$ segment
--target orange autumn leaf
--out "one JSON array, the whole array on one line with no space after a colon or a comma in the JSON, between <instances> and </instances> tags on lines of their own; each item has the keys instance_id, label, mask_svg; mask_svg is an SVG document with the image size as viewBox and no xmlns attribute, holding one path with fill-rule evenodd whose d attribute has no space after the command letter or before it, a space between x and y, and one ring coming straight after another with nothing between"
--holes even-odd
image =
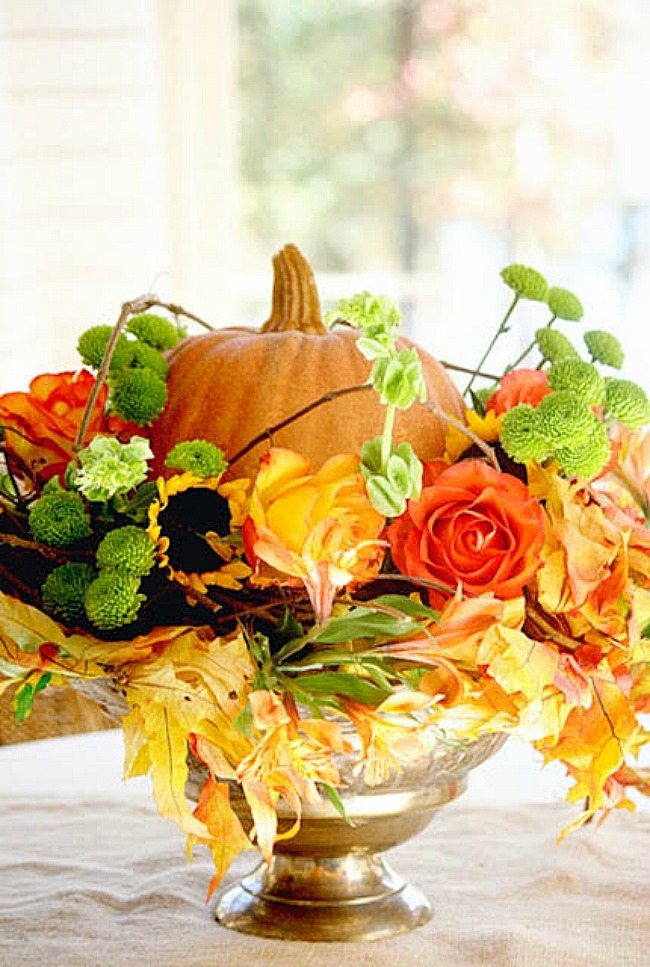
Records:
<instances>
[{"instance_id":1,"label":"orange autumn leaf","mask_svg":"<svg viewBox=\"0 0 650 967\"><path fill-rule=\"evenodd\" d=\"M233 861L239 854L253 845L248 837L230 803L229 787L227 783L220 783L210 776L203 785L193 816L204 825L209 835L201 839L193 835L188 836L187 849L188 854L191 858L194 843L199 842L207 843L213 858L215 873L210 882L206 900L209 900Z\"/></svg>"},{"instance_id":2,"label":"orange autumn leaf","mask_svg":"<svg viewBox=\"0 0 650 967\"><path fill-rule=\"evenodd\" d=\"M639 724L616 680L593 676L592 680L593 698L588 707L576 706L570 711L563 729L557 741L542 741L536 744L547 761L558 759L566 766L575 783L568 795L569 802L586 801L587 805L577 820L568 827L565 833L586 821L599 810L610 805L607 783L624 765L626 755L635 755L642 740Z\"/></svg>"}]
</instances>

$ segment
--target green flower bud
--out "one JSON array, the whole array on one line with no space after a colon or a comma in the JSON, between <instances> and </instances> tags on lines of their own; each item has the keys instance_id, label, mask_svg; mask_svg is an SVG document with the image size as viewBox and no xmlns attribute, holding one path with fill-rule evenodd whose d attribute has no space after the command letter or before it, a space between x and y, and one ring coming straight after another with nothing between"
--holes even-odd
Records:
<instances>
[{"instance_id":1,"label":"green flower bud","mask_svg":"<svg viewBox=\"0 0 650 967\"><path fill-rule=\"evenodd\" d=\"M594 365L577 358L566 358L554 363L548 371L548 385L555 390L566 390L575 393L586 403L590 406L597 406L602 403L604 394L604 380Z\"/></svg>"},{"instance_id":2,"label":"green flower bud","mask_svg":"<svg viewBox=\"0 0 650 967\"><path fill-rule=\"evenodd\" d=\"M543 357L554 363L562 359L569 358L579 358L579 354L569 339L562 333L554 329L548 327L544 327L537 330L535 334L535 339L538 347Z\"/></svg>"},{"instance_id":3,"label":"green flower bud","mask_svg":"<svg viewBox=\"0 0 650 967\"><path fill-rule=\"evenodd\" d=\"M77 351L83 363L97 371L102 363L108 343L113 333L113 327L106 325L97 325L86 330L79 338L77 345ZM110 369L118 369L128 364L131 350L129 342L122 333L118 338L111 358Z\"/></svg>"},{"instance_id":4,"label":"green flower bud","mask_svg":"<svg viewBox=\"0 0 650 967\"><path fill-rule=\"evenodd\" d=\"M332 310L325 314L325 322L328 327L341 319L362 330L359 348L368 359L375 359L384 354L384 349L392 347L396 332L400 325L402 317L399 309L391 299L383 295L375 296L364 290L349 299L343 300Z\"/></svg>"},{"instance_id":5,"label":"green flower bud","mask_svg":"<svg viewBox=\"0 0 650 967\"><path fill-rule=\"evenodd\" d=\"M385 404L391 404L401 409L407 409L417 400L423 403L426 399L426 385L423 374L421 362L417 350L413 348L401 350L389 358L376 360L373 366L370 379L381 400Z\"/></svg>"},{"instance_id":6,"label":"green flower bud","mask_svg":"<svg viewBox=\"0 0 650 967\"><path fill-rule=\"evenodd\" d=\"M167 399L167 389L165 381L149 368L120 370L110 379L111 393L111 404L113 411L125 420L134 422L139 425L150 425L163 410Z\"/></svg>"},{"instance_id":7,"label":"green flower bud","mask_svg":"<svg viewBox=\"0 0 650 967\"><path fill-rule=\"evenodd\" d=\"M88 563L68 562L54 569L45 580L41 588L43 606L45 611L65 624L72 625L78 624L85 617L84 596L87 588L97 575L95 569Z\"/></svg>"},{"instance_id":8,"label":"green flower bud","mask_svg":"<svg viewBox=\"0 0 650 967\"><path fill-rule=\"evenodd\" d=\"M382 437L364 443L361 450L361 471L364 477L369 500L378 512L387 517L397 517L406 509L406 499L416 499L421 492L423 469L422 464L409 443L404 441L389 455L386 467L382 468L381 450L382 446Z\"/></svg>"},{"instance_id":9,"label":"green flower bud","mask_svg":"<svg viewBox=\"0 0 650 967\"><path fill-rule=\"evenodd\" d=\"M519 404L508 411L504 414L500 439L501 446L507 455L518 462L525 463L531 460L541 462L549 455L549 445L540 431L539 422L536 409L527 404Z\"/></svg>"},{"instance_id":10,"label":"green flower bud","mask_svg":"<svg viewBox=\"0 0 650 967\"><path fill-rule=\"evenodd\" d=\"M101 630L109 630L129 624L136 618L141 605L146 599L145 595L138 593L140 577L126 572L106 569L87 587L84 598L86 614L91 623Z\"/></svg>"},{"instance_id":11,"label":"green flower bud","mask_svg":"<svg viewBox=\"0 0 650 967\"><path fill-rule=\"evenodd\" d=\"M97 435L88 446L78 454L79 467L74 474L73 484L89 501L106 501L117 495L124 494L135 488L146 478L148 470L147 461L154 456L147 439L135 435L128 443L121 443L116 438Z\"/></svg>"},{"instance_id":12,"label":"green flower bud","mask_svg":"<svg viewBox=\"0 0 650 967\"><path fill-rule=\"evenodd\" d=\"M90 519L83 500L79 494L62 492L43 495L31 507L28 520L30 531L36 541L55 547L66 547L89 536L91 532Z\"/></svg>"},{"instance_id":13,"label":"green flower bud","mask_svg":"<svg viewBox=\"0 0 650 967\"><path fill-rule=\"evenodd\" d=\"M596 422L592 433L587 436L583 442L575 445L557 448L554 455L557 460L560 471L567 477L580 477L588 479L592 479L600 473L610 457L611 450L605 426L595 418Z\"/></svg>"},{"instance_id":14,"label":"green flower bud","mask_svg":"<svg viewBox=\"0 0 650 967\"><path fill-rule=\"evenodd\" d=\"M594 414L587 403L574 393L564 390L560 390L545 396L536 408L540 435L544 438L552 450L561 446L568 446L580 443L593 431Z\"/></svg>"},{"instance_id":15,"label":"green flower bud","mask_svg":"<svg viewBox=\"0 0 650 967\"><path fill-rule=\"evenodd\" d=\"M107 533L98 546L96 553L96 562L99 569L111 568L139 576L147 575L155 563L155 546L144 530L134 525L128 525L114 529Z\"/></svg>"},{"instance_id":16,"label":"green flower bud","mask_svg":"<svg viewBox=\"0 0 650 967\"><path fill-rule=\"evenodd\" d=\"M591 330L584 333L584 341L594 361L618 369L622 367L624 360L624 351L618 339L612 334L608 332L600 330Z\"/></svg>"},{"instance_id":17,"label":"green flower bud","mask_svg":"<svg viewBox=\"0 0 650 967\"><path fill-rule=\"evenodd\" d=\"M126 365L131 368L148 368L152 370L163 379L166 379L169 367L167 362L158 349L141 340L137 339L128 343L130 349L131 355Z\"/></svg>"},{"instance_id":18,"label":"green flower bud","mask_svg":"<svg viewBox=\"0 0 650 967\"><path fill-rule=\"evenodd\" d=\"M546 301L553 314L559 318L570 321L578 321L584 316L584 310L580 301L573 293L566 289L559 287L552 287L547 290Z\"/></svg>"},{"instance_id":19,"label":"green flower bud","mask_svg":"<svg viewBox=\"0 0 650 967\"><path fill-rule=\"evenodd\" d=\"M621 379L606 378L605 383L605 406L608 416L623 423L631 429L639 429L650 421L650 402L643 388L632 381Z\"/></svg>"},{"instance_id":20,"label":"green flower bud","mask_svg":"<svg viewBox=\"0 0 650 967\"><path fill-rule=\"evenodd\" d=\"M406 509L406 498L401 492L396 492L394 488L384 476L376 475L370 475L365 480L366 489L369 501L379 513L388 518L399 517Z\"/></svg>"},{"instance_id":21,"label":"green flower bud","mask_svg":"<svg viewBox=\"0 0 650 967\"><path fill-rule=\"evenodd\" d=\"M520 264L515 263L508 266L501 271L502 280L521 297L527 299L535 301L544 301L547 293L548 287L546 279L534 269Z\"/></svg>"},{"instance_id":22,"label":"green flower bud","mask_svg":"<svg viewBox=\"0 0 650 967\"><path fill-rule=\"evenodd\" d=\"M131 317L127 325L127 331L133 334L140 340L161 351L169 350L175 347L179 341L185 334L185 330L181 327L175 325L167 319L159 315L151 313L141 313Z\"/></svg>"},{"instance_id":23,"label":"green flower bud","mask_svg":"<svg viewBox=\"0 0 650 967\"><path fill-rule=\"evenodd\" d=\"M200 439L195 439L182 442L173 447L165 459L165 467L183 472L190 472L199 477L206 478L220 475L227 469L228 463L222 450L210 442Z\"/></svg>"}]
</instances>

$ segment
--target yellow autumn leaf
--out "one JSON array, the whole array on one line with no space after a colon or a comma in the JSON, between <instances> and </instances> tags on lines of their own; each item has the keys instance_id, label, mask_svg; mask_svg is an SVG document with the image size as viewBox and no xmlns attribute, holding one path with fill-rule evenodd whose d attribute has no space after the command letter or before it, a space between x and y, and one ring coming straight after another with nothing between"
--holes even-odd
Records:
<instances>
[{"instance_id":1,"label":"yellow autumn leaf","mask_svg":"<svg viewBox=\"0 0 650 967\"><path fill-rule=\"evenodd\" d=\"M238 634L230 639L214 638L206 640L200 629L185 629L185 633L172 642L159 657L124 666L122 678L131 703L140 704L148 699L155 700L170 709L178 721L184 723L189 731L201 732L201 722L213 718L216 709L232 720L244 706L256 669L242 634Z\"/></svg>"},{"instance_id":2,"label":"yellow autumn leaf","mask_svg":"<svg viewBox=\"0 0 650 967\"><path fill-rule=\"evenodd\" d=\"M151 757L144 725L144 718L140 707L135 707L122 717L121 723L122 727L125 751L123 771L124 780L139 775L145 775L151 767Z\"/></svg>"},{"instance_id":3,"label":"yellow autumn leaf","mask_svg":"<svg viewBox=\"0 0 650 967\"><path fill-rule=\"evenodd\" d=\"M16 667L47 670L68 677L92 678L104 675L102 667L86 658L71 655L69 647L70 638L56 622L38 609L0 592L0 659Z\"/></svg>"},{"instance_id":4,"label":"yellow autumn leaf","mask_svg":"<svg viewBox=\"0 0 650 967\"><path fill-rule=\"evenodd\" d=\"M206 834L205 828L193 815L185 795L185 789L188 777L187 757L188 753L188 734L186 729L180 725L169 710L155 701L148 701L141 706L144 729L148 743L148 750L151 760L151 773L154 796L159 813L164 817L174 820L185 833L204 838Z\"/></svg>"},{"instance_id":5,"label":"yellow autumn leaf","mask_svg":"<svg viewBox=\"0 0 650 967\"><path fill-rule=\"evenodd\" d=\"M498 625L489 630L482 642L478 654L478 664L486 666L490 674L505 691L511 694L519 692L529 701L540 700L548 686L552 685L557 671L559 658L556 649L541 642L533 640L519 630Z\"/></svg>"}]
</instances>

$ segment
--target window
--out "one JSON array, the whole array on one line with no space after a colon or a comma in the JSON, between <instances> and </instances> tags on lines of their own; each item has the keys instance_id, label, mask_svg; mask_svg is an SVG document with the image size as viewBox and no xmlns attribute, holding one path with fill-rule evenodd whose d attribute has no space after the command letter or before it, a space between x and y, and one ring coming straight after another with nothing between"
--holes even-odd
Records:
<instances>
[{"instance_id":1,"label":"window","mask_svg":"<svg viewBox=\"0 0 650 967\"><path fill-rule=\"evenodd\" d=\"M647 380L643 359L650 348L643 330L650 251L650 134L640 118L640 98L649 81L650 23L640 2L611 4L610 0L518 0L356 0L343 4L295 4L288 0L239 0L241 169L243 264L252 274L284 240L296 241L315 264L325 296L344 295L361 286L394 294L405 311L410 328L424 345L442 357L472 364L507 302L497 271L511 260L535 265L555 284L573 289L584 300L589 327L616 328L629 350L629 371ZM547 321L535 306L519 339L526 344L531 330ZM259 319L262 308L252 303L245 316Z\"/></svg>"},{"instance_id":2,"label":"window","mask_svg":"<svg viewBox=\"0 0 650 967\"><path fill-rule=\"evenodd\" d=\"M642 0L554 0L348 0L344 3L238 0L0 0L0 377L2 389L24 384L31 373L71 366L74 335L91 323L113 321L123 300L152 288L219 324L263 322L270 303L271 255L288 240L298 244L313 264L325 303L365 287L397 298L412 334L437 356L459 363L475 363L507 300L497 272L510 261L528 262L584 299L589 326L615 329L628 347L629 375L647 383L645 307L650 280L650 141L640 100L650 81L650 23ZM529 307L521 343L540 322L539 307Z\"/></svg>"}]
</instances>

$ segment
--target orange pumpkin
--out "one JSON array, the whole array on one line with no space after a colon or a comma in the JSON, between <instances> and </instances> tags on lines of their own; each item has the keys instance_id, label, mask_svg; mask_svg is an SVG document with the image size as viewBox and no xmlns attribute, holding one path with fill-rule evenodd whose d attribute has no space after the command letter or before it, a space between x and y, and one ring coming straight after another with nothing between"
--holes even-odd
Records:
<instances>
[{"instance_id":1,"label":"orange pumpkin","mask_svg":"<svg viewBox=\"0 0 650 967\"><path fill-rule=\"evenodd\" d=\"M256 437L328 392L366 382L371 367L356 347L357 330L344 325L328 330L323 324L317 290L310 266L295 246L289 245L274 257L274 281L272 315L261 328L226 328L187 338L169 355L168 404L152 428L151 439L156 473L171 473L164 468L164 457L177 442L198 438L207 439L221 447L229 459ZM230 476L255 476L261 455L272 444L297 450L307 456L316 468L335 453L357 452L363 442L382 433L385 410L373 391L367 390L329 400L270 436L233 465ZM408 411L397 414L396 439L409 439L422 460L430 460L442 454L445 429L443 422L418 403ZM429 400L443 411L461 419L464 411L461 396L442 365L420 349Z\"/></svg>"}]
</instances>

